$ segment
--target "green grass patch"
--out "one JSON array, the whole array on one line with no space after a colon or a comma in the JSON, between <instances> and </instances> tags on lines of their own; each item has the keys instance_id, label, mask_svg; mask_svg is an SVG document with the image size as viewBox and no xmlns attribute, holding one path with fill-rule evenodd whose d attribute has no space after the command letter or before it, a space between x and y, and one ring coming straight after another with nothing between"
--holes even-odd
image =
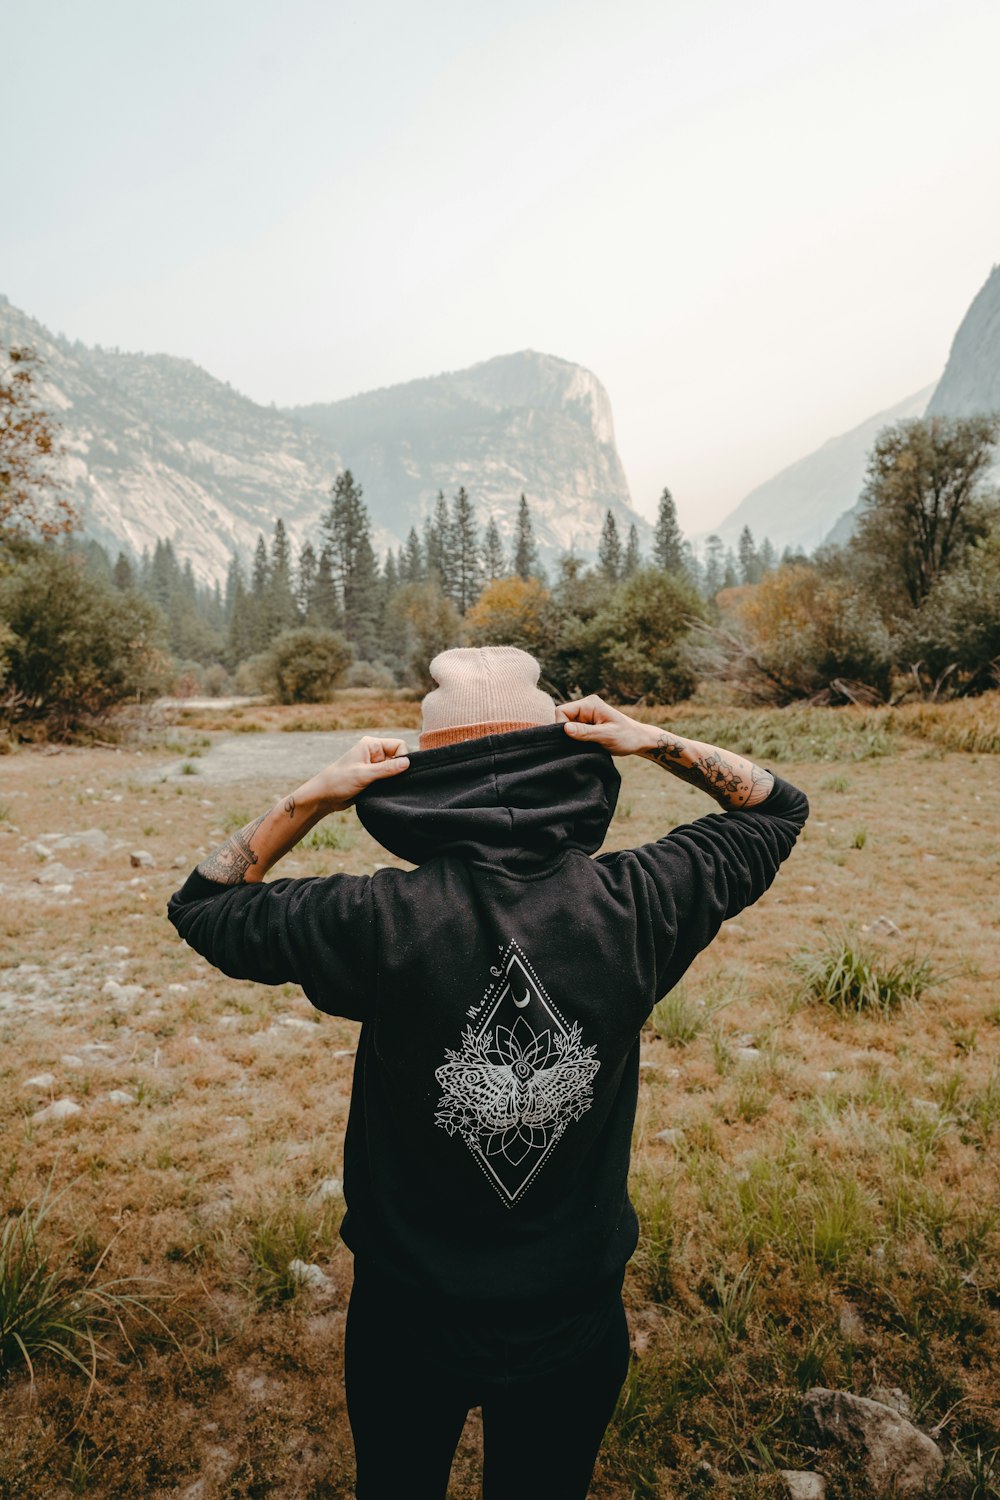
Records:
<instances>
[{"instance_id":1,"label":"green grass patch","mask_svg":"<svg viewBox=\"0 0 1000 1500\"><path fill-rule=\"evenodd\" d=\"M870 945L845 935L830 938L819 952L805 952L793 958L793 967L801 977L801 998L824 1003L842 1013L864 1013L889 1014L912 1002L918 1002L926 991L943 983L927 957L914 954L892 959Z\"/></svg>"}]
</instances>

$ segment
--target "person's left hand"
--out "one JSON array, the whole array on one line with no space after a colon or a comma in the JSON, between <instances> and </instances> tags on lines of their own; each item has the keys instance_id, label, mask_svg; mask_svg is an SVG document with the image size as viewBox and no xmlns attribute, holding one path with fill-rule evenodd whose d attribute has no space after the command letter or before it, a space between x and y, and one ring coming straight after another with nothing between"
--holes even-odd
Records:
<instances>
[{"instance_id":1,"label":"person's left hand","mask_svg":"<svg viewBox=\"0 0 1000 1500\"><path fill-rule=\"evenodd\" d=\"M409 760L406 742L402 739L366 736L313 778L313 789L327 811L339 811L351 806L361 791L376 780L396 775L408 768Z\"/></svg>"}]
</instances>

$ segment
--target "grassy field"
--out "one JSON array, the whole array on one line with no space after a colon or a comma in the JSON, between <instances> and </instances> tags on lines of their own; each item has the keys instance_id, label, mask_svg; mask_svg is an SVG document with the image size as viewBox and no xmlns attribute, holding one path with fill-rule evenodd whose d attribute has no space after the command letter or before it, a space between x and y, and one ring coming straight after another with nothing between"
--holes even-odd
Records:
<instances>
[{"instance_id":1,"label":"grassy field","mask_svg":"<svg viewBox=\"0 0 1000 1500\"><path fill-rule=\"evenodd\" d=\"M899 1387L951 1461L939 1494L977 1500L1000 1495L1000 706L996 698L940 708L762 713L688 706L669 716L679 730L751 753L807 789L813 810L805 835L769 895L725 929L646 1027L632 1186L644 1233L625 1285L636 1358L592 1488L604 1499L783 1495L775 1468L816 1468L830 1477L830 1500L867 1500L870 1492L833 1451L811 1451L799 1415L800 1393L816 1383L865 1394L874 1386ZM318 709L199 711L137 747L23 751L0 760L0 1073L0 1185L6 1218L0 1241L0 1496L342 1497L351 1494L351 1448L341 1385L342 1334L352 1263L338 1236L342 1150L357 1026L317 1016L298 991L240 985L217 974L177 942L163 905L198 855L284 790L279 780L202 787L198 772L217 737L239 731L413 726L415 703L358 694ZM641 843L714 806L649 763L628 761L609 848ZM390 861L351 815L339 815L282 865L279 873L365 872ZM478 1432L470 1416L452 1477L455 1500L477 1495ZM94 828L104 835L42 855L31 846ZM164 781L161 768L181 755L192 770ZM80 1107L62 1120L44 1112L63 1098ZM293 1261L320 1267L311 1286L290 1268ZM155 863L132 867L129 851L142 849Z\"/></svg>"}]
</instances>

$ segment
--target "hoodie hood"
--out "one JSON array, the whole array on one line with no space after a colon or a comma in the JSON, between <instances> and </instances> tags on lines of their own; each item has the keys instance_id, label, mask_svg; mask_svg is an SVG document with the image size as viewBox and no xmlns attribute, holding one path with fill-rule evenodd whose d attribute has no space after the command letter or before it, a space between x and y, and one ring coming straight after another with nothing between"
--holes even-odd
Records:
<instances>
[{"instance_id":1,"label":"hoodie hood","mask_svg":"<svg viewBox=\"0 0 1000 1500\"><path fill-rule=\"evenodd\" d=\"M399 775L372 783L357 799L356 811L364 827L386 850L417 865L445 851L467 859L486 860L521 869L539 869L571 850L593 855L603 842L617 802L620 778L609 753L601 747L572 740L559 723L478 738L410 754L410 768Z\"/></svg>"}]
</instances>

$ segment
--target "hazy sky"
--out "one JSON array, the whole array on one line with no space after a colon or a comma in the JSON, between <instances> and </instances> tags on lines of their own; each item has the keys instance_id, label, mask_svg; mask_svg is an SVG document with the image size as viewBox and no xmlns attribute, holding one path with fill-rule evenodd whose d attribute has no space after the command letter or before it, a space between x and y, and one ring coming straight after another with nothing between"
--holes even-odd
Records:
<instances>
[{"instance_id":1,"label":"hazy sky","mask_svg":"<svg viewBox=\"0 0 1000 1500\"><path fill-rule=\"evenodd\" d=\"M818 444L937 378L959 319L1000 254L999 0L599 0L505 0L503 7L480 0L143 0L36 0L4 12L5 193L0 226L0 291L51 327L89 342L189 356L262 403L331 399L529 347L588 365L608 387L634 503L651 515L664 482L674 490L683 526L697 532L719 520L751 487Z\"/></svg>"}]
</instances>

